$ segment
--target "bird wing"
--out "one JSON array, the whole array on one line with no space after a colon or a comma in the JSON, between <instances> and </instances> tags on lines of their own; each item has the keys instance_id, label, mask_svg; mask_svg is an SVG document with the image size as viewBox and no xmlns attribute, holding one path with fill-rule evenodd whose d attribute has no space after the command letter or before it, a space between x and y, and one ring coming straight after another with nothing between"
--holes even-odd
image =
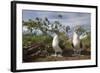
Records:
<instances>
[{"instance_id":1,"label":"bird wing","mask_svg":"<svg viewBox=\"0 0 100 73\"><path fill-rule=\"evenodd\" d=\"M74 46L72 42L71 44L74 49Z\"/></svg>"},{"instance_id":2,"label":"bird wing","mask_svg":"<svg viewBox=\"0 0 100 73\"><path fill-rule=\"evenodd\" d=\"M52 47L54 48L53 49L57 52L62 52L62 49L57 45Z\"/></svg>"},{"instance_id":3,"label":"bird wing","mask_svg":"<svg viewBox=\"0 0 100 73\"><path fill-rule=\"evenodd\" d=\"M80 41L80 48L84 47L83 46L82 41Z\"/></svg>"}]
</instances>

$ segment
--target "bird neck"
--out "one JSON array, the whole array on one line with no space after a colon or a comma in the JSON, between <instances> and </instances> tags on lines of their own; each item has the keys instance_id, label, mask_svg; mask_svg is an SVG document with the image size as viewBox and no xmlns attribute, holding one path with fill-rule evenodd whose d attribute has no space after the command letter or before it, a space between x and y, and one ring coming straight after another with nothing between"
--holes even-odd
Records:
<instances>
[{"instance_id":1,"label":"bird neck","mask_svg":"<svg viewBox=\"0 0 100 73\"><path fill-rule=\"evenodd\" d=\"M75 32L74 31L73 39L79 39L79 37L77 33Z\"/></svg>"},{"instance_id":2,"label":"bird neck","mask_svg":"<svg viewBox=\"0 0 100 73\"><path fill-rule=\"evenodd\" d=\"M54 42L58 43L59 42L58 35L55 35L53 39Z\"/></svg>"},{"instance_id":3,"label":"bird neck","mask_svg":"<svg viewBox=\"0 0 100 73\"><path fill-rule=\"evenodd\" d=\"M58 39L58 35L56 34L54 37L54 39Z\"/></svg>"}]
</instances>

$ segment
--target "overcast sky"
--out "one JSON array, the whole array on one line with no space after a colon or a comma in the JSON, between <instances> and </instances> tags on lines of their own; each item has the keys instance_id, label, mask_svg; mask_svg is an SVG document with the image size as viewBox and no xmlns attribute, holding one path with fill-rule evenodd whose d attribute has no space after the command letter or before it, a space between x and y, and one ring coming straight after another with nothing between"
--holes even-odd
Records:
<instances>
[{"instance_id":1,"label":"overcast sky","mask_svg":"<svg viewBox=\"0 0 100 73\"><path fill-rule=\"evenodd\" d=\"M23 10L22 17L23 20L26 21L30 19L35 19L37 17L43 18L46 17L50 20L49 21L53 22L54 21L59 20L60 23L64 25L68 25L72 26L79 25L90 25L91 23L90 24L91 20L90 22L91 16L91 14L89 13L84 13L80 12L82 13L76 12L63 12L49 11L43 11L29 10ZM59 14L62 15L62 18L59 18L58 16Z\"/></svg>"}]
</instances>

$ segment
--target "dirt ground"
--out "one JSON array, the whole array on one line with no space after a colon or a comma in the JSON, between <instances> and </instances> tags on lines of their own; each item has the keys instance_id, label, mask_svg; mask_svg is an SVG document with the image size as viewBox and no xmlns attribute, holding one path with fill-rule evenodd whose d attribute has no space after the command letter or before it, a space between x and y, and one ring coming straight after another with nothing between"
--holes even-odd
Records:
<instances>
[{"instance_id":1,"label":"dirt ground","mask_svg":"<svg viewBox=\"0 0 100 73\"><path fill-rule=\"evenodd\" d=\"M82 51L80 56L72 56L73 52L72 50L67 50L63 52L62 57L56 57L51 55L45 56L46 55L42 56L39 55L31 56L24 55L25 59L23 59L23 61L24 63L29 62L41 62L54 61L65 61L69 60L67 61L74 60L84 60L91 59L91 55L90 51L84 50Z\"/></svg>"}]
</instances>

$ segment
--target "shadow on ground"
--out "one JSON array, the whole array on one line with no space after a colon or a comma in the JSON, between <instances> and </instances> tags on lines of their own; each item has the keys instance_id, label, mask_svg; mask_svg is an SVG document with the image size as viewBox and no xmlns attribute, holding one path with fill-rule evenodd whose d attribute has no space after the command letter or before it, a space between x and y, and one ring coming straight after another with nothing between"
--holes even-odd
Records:
<instances>
[{"instance_id":1,"label":"shadow on ground","mask_svg":"<svg viewBox=\"0 0 100 73\"><path fill-rule=\"evenodd\" d=\"M24 64L26 62L40 62L53 61L59 61L72 60L82 60L91 59L90 55L91 55L90 51L82 50L84 51L82 51L80 56L72 56L73 52L73 50L64 50L62 56L63 57L57 57L51 56L50 52L49 54L45 51L39 51L38 49L36 53L31 51L32 52L26 51L24 49L23 54L23 60Z\"/></svg>"}]
</instances>

